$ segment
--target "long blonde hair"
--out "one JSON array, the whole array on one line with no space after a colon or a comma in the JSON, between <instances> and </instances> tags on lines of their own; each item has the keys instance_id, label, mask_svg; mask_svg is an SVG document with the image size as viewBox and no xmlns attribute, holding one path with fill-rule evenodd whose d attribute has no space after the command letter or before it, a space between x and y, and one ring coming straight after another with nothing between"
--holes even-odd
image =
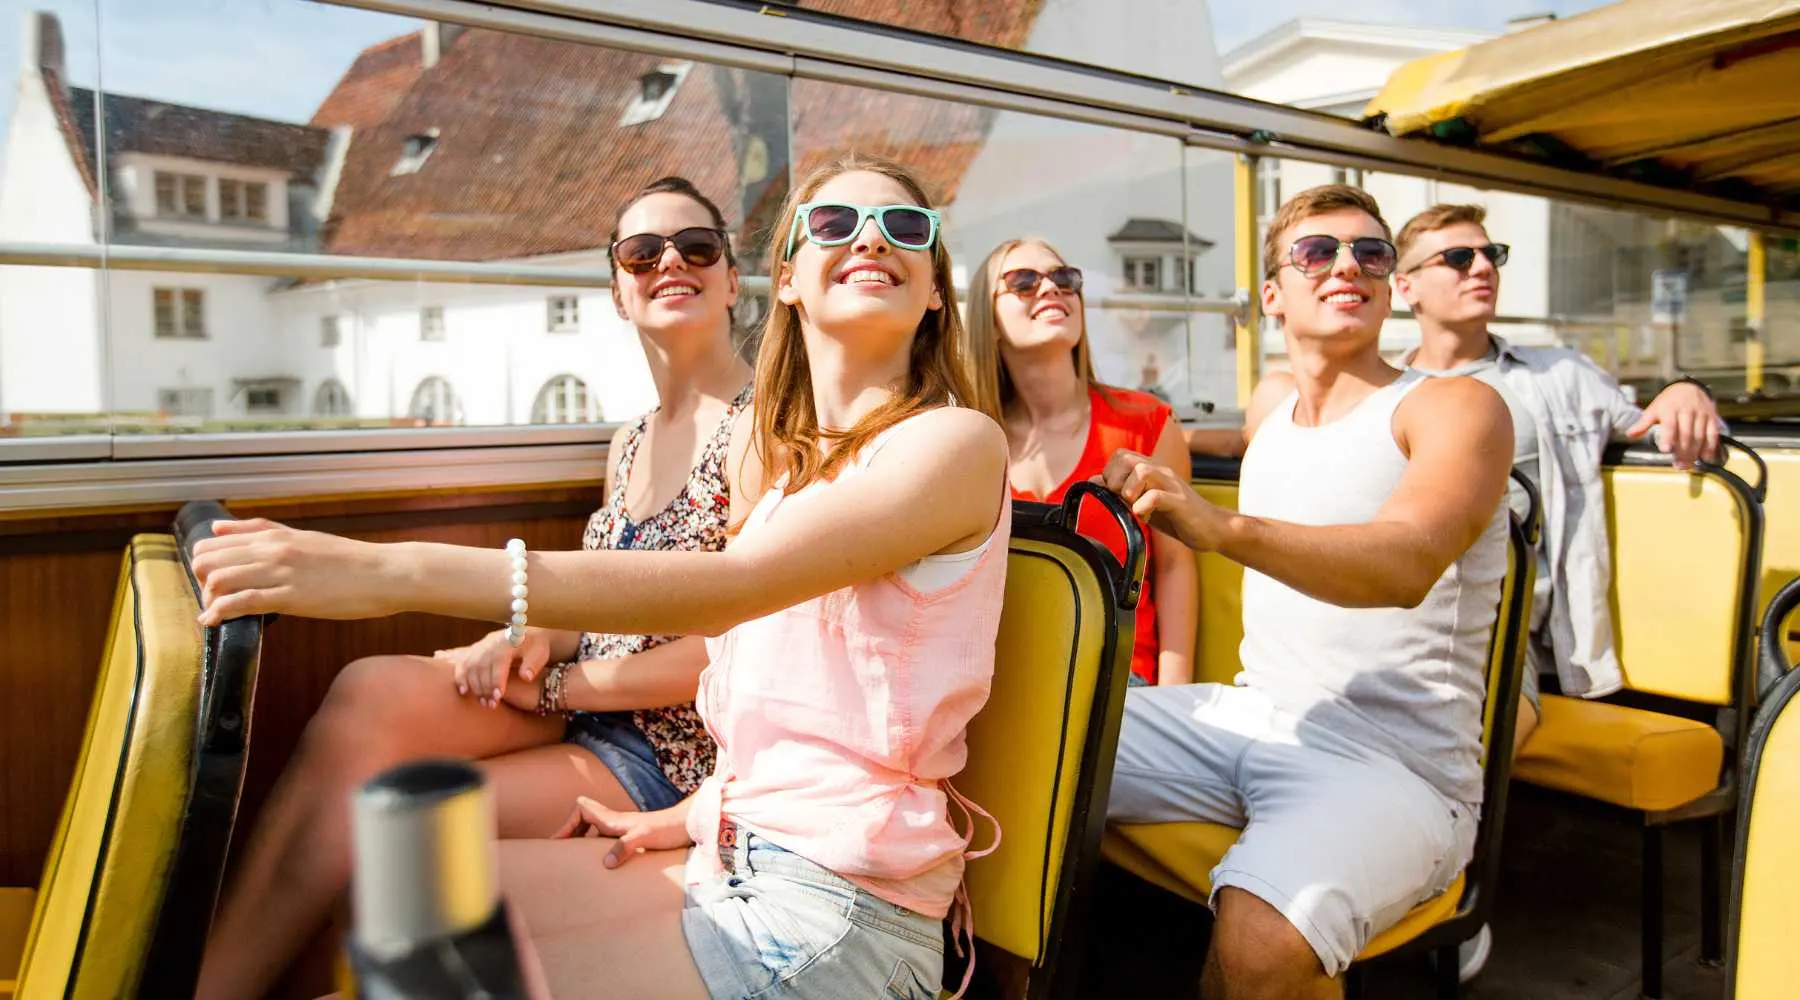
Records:
<instances>
[{"instance_id":1,"label":"long blonde hair","mask_svg":"<svg viewBox=\"0 0 1800 1000\"><path fill-rule=\"evenodd\" d=\"M991 251L970 277L967 328L968 345L966 349L979 407L999 419L1016 397L1016 391L1000 353L1001 333L995 300L1003 261L1012 250L1025 245L1039 246L1066 265L1066 259L1045 240L1031 236L1004 241ZM1076 306L1083 320L1081 334L1072 352L1072 360L1079 378L1090 387L1102 388L1093 371L1088 338L1084 295L1076 295Z\"/></svg>"},{"instance_id":2,"label":"long blonde hair","mask_svg":"<svg viewBox=\"0 0 1800 1000\"><path fill-rule=\"evenodd\" d=\"M932 250L932 280L942 299L942 308L925 311L914 333L907 372L891 398L845 431L822 430L818 425L806 351L797 310L772 294L755 367L753 444L766 469L766 483L788 474L783 493L791 493L819 479L829 479L876 435L917 412L954 402L966 406L974 398L961 355L965 337L955 300L950 259L941 230ZM922 187L905 168L889 160L853 154L820 166L793 190L770 233L769 256L775 276L789 261L788 238L797 206L811 199L824 184L841 174L860 171L881 174L902 186L920 207L932 207ZM822 437L831 444L822 456L817 446Z\"/></svg>"}]
</instances>

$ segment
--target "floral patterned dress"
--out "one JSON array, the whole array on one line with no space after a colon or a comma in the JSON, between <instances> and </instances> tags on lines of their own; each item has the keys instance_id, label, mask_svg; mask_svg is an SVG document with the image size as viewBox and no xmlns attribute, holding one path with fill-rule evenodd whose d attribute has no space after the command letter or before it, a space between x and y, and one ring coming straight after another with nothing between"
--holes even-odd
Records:
<instances>
[{"instance_id":1,"label":"floral patterned dress","mask_svg":"<svg viewBox=\"0 0 1800 1000\"><path fill-rule=\"evenodd\" d=\"M684 487L664 508L637 522L626 511L625 494L634 459L651 414L646 415L614 439L621 451L616 475L605 506L591 515L583 537L583 549L696 550L716 551L724 548L730 505L730 492L725 473L731 426L740 411L751 402L751 388L747 385L734 399L705 446ZM645 735L666 778L684 795L692 793L713 770L716 748L691 702L678 706L631 711L633 724ZM575 660L622 658L670 642L679 636L585 633L580 640ZM584 713L573 713L569 726L581 726Z\"/></svg>"}]
</instances>

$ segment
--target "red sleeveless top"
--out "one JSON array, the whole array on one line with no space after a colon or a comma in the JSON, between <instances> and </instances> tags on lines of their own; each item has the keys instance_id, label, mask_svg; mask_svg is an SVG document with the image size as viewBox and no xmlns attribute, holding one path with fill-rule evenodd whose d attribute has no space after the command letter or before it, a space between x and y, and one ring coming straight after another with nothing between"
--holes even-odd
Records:
<instances>
[{"instance_id":1,"label":"red sleeveless top","mask_svg":"<svg viewBox=\"0 0 1800 1000\"><path fill-rule=\"evenodd\" d=\"M1059 504L1071 486L1101 473L1114 453L1124 448L1150 456L1173 411L1170 405L1147 393L1109 387L1105 391L1089 386L1091 416L1086 445L1072 472L1052 492L1041 496L1013 488L1012 498ZM1131 670L1153 686L1157 681L1159 648L1152 572L1147 570L1137 614ZM1111 514L1090 500L1082 506L1077 525L1078 532L1105 545L1122 564L1126 554L1124 534ZM1150 527L1139 521L1147 546L1155 545Z\"/></svg>"}]
</instances>

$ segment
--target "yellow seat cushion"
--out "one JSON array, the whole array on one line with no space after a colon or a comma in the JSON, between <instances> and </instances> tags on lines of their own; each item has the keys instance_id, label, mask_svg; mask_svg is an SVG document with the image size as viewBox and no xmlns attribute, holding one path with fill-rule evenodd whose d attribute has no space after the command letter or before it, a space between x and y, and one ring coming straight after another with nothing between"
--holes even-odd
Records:
<instances>
[{"instance_id":1,"label":"yellow seat cushion","mask_svg":"<svg viewBox=\"0 0 1800 1000\"><path fill-rule=\"evenodd\" d=\"M1109 825L1102 843L1102 857L1138 877L1203 906L1211 894L1210 872L1235 842L1240 831L1230 826L1207 823L1150 823ZM1358 957L1362 961L1398 948L1454 914L1463 893L1466 878L1460 872L1445 891L1415 906L1402 919L1373 938Z\"/></svg>"},{"instance_id":2,"label":"yellow seat cushion","mask_svg":"<svg viewBox=\"0 0 1800 1000\"><path fill-rule=\"evenodd\" d=\"M1547 694L1542 697L1541 721L1514 762L1514 775L1520 780L1637 810L1653 811L1677 807L1712 791L1719 782L1724 749L1718 732L1704 723L1630 707Z\"/></svg>"},{"instance_id":3,"label":"yellow seat cushion","mask_svg":"<svg viewBox=\"0 0 1800 1000\"><path fill-rule=\"evenodd\" d=\"M11 996L29 928L36 897L35 889L8 887L0 889L0 997Z\"/></svg>"}]
</instances>

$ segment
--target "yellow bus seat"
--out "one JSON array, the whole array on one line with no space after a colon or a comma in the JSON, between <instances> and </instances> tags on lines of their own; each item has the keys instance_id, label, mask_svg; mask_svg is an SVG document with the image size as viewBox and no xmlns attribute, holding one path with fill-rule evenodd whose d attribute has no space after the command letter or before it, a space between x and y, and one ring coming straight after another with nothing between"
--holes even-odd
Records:
<instances>
[{"instance_id":1,"label":"yellow bus seat","mask_svg":"<svg viewBox=\"0 0 1800 1000\"><path fill-rule=\"evenodd\" d=\"M1244 571L1242 565L1216 553L1195 553L1199 605L1192 676L1196 682L1234 683L1238 670L1242 628L1241 590ZM1228 470L1229 478L1195 478L1190 485L1208 502L1229 510L1237 510L1237 484L1234 470Z\"/></svg>"},{"instance_id":2,"label":"yellow bus seat","mask_svg":"<svg viewBox=\"0 0 1800 1000\"><path fill-rule=\"evenodd\" d=\"M1747 719L1754 681L1753 645L1764 518L1757 487L1724 468L1705 463L1693 473L1673 469L1668 458L1646 445L1610 448L1603 474L1612 576L1610 598L1615 640L1626 691L1685 703L1710 722L1618 703L1621 699L1589 701L1544 693L1541 720L1519 755L1513 774L1521 781L1642 813L1641 995L1653 999L1662 995L1663 830L1668 823L1702 819L1702 960L1722 959L1721 892L1722 817L1735 806L1738 720ZM1729 437L1726 445L1753 466L1759 459Z\"/></svg>"},{"instance_id":3,"label":"yellow bus seat","mask_svg":"<svg viewBox=\"0 0 1800 1000\"><path fill-rule=\"evenodd\" d=\"M1535 569L1535 547L1539 522L1535 489L1515 475L1530 499L1528 511L1510 522L1507 570L1501 590L1490 649L1483 726L1484 770L1484 806L1479 823L1475 852L1467 868L1443 892L1419 904L1393 926L1372 938L1357 959L1362 961L1403 948L1439 950L1439 995L1453 997L1458 994L1456 946L1478 929L1492 910L1512 755L1487 753L1493 745L1511 747ZM1210 874L1240 834L1235 827L1208 823L1111 824L1102 841L1102 858L1138 877L1199 905L1205 905L1211 893ZM1194 485L1210 502L1235 504L1235 463L1196 458ZM1230 683L1237 671L1237 648L1232 643L1228 660L1223 646L1201 646L1196 655L1213 658L1196 666L1197 680ZM1204 593L1209 579L1241 587L1241 570L1235 580L1220 571L1200 584L1202 608L1226 606L1225 599ZM1241 604L1236 635L1241 639ZM1352 979L1361 971L1352 966Z\"/></svg>"},{"instance_id":4,"label":"yellow bus seat","mask_svg":"<svg viewBox=\"0 0 1800 1000\"><path fill-rule=\"evenodd\" d=\"M1717 787L1725 749L1721 736L1712 726L1681 717L1625 706L1544 694L1539 726L1521 750L1515 765L1517 773L1530 772L1532 782L1630 809L1649 811L1671 809L1698 798Z\"/></svg>"},{"instance_id":5,"label":"yellow bus seat","mask_svg":"<svg viewBox=\"0 0 1800 1000\"><path fill-rule=\"evenodd\" d=\"M1730 934L1724 995L1729 1000L1778 1000L1793 996L1800 973L1800 900L1793 888L1800 880L1800 711L1792 708L1800 688L1800 671L1795 670L1780 637L1786 634L1787 620L1800 604L1800 577L1774 593L1762 619L1763 658L1778 681L1766 691L1746 739L1743 788L1738 809L1731 879Z\"/></svg>"},{"instance_id":6,"label":"yellow bus seat","mask_svg":"<svg viewBox=\"0 0 1800 1000\"><path fill-rule=\"evenodd\" d=\"M262 620L245 618L205 631L196 623L200 608L182 544L207 534L212 516L229 516L216 503L185 506L175 535L149 534L133 537L124 557L104 659L99 670L84 742L18 950L14 994L20 1000L93 1000L190 994L223 867L239 789ZM0 913L0 934L7 934L27 896L9 891Z\"/></svg>"},{"instance_id":7,"label":"yellow bus seat","mask_svg":"<svg viewBox=\"0 0 1800 1000\"><path fill-rule=\"evenodd\" d=\"M1764 614L1777 590L1800 573L1800 436L1791 428L1746 422L1733 436L1755 452L1753 457L1737 450L1728 451L1726 468L1754 485L1760 476L1766 479L1763 501L1765 530L1760 577L1758 615ZM1785 648L1788 663L1800 658L1800 632L1790 629L1778 634Z\"/></svg>"},{"instance_id":8,"label":"yellow bus seat","mask_svg":"<svg viewBox=\"0 0 1800 1000\"><path fill-rule=\"evenodd\" d=\"M1003 837L994 853L969 862L966 878L977 938L1028 963L1027 997L1073 996L1086 906L1095 874L1131 652L1137 593L1142 584L1144 541L1134 526L1128 530L1132 566L1122 568L1102 547L1072 532L1075 511L1085 496L1130 521L1129 511L1116 496L1090 484L1077 484L1062 507L1015 503L1004 608L998 634L995 673L989 700L970 725L968 764L953 782L959 792L994 815ZM985 846L986 824L978 824L974 849Z\"/></svg>"},{"instance_id":9,"label":"yellow bus seat","mask_svg":"<svg viewBox=\"0 0 1800 1000\"><path fill-rule=\"evenodd\" d=\"M11 997L14 993L19 962L24 949L25 939L28 933L36 895L35 889L12 887L0 888L0 998Z\"/></svg>"}]
</instances>

